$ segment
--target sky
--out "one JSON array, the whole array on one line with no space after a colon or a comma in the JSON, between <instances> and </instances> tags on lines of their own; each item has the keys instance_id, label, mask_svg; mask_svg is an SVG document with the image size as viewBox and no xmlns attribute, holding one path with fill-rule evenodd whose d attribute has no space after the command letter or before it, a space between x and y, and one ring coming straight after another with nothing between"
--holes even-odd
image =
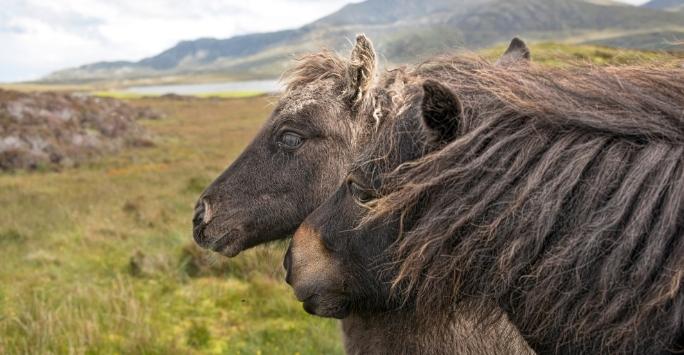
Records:
<instances>
[{"instance_id":1,"label":"sky","mask_svg":"<svg viewBox=\"0 0 684 355\"><path fill-rule=\"evenodd\" d=\"M36 79L56 70L104 60L137 60L157 54L181 41L204 37L227 38L235 35L299 27L337 10L348 3L362 0L90 0L0 0L0 83ZM639 5L644 0L620 0Z\"/></svg>"}]
</instances>

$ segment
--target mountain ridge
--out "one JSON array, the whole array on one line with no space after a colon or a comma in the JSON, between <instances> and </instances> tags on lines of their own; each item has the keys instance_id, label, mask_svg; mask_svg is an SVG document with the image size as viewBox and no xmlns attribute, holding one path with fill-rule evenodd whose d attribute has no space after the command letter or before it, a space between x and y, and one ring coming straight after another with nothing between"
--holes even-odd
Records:
<instances>
[{"instance_id":1,"label":"mountain ridge","mask_svg":"<svg viewBox=\"0 0 684 355\"><path fill-rule=\"evenodd\" d=\"M178 75L217 74L237 79L276 77L286 67L292 56L325 47L335 50L345 50L356 33L364 32L371 37L388 64L414 62L450 48L464 48L477 49L493 45L519 35L531 40L560 40L580 37L597 32L612 34L621 40L604 42L624 46L632 43L624 31L635 32L634 48L650 45L642 38L655 38L659 44L658 32L684 39L684 12L666 11L659 8L671 9L672 1L684 3L684 0L654 0L640 8L607 0L432 0L419 2L408 0L369 0L359 3L348 4L338 11L297 29L242 35L224 39L204 38L182 42L154 56L135 62L123 61L94 63L53 73L43 80L50 82L85 82L102 80L139 78ZM657 47L672 50L680 50L676 47Z\"/></svg>"}]
</instances>

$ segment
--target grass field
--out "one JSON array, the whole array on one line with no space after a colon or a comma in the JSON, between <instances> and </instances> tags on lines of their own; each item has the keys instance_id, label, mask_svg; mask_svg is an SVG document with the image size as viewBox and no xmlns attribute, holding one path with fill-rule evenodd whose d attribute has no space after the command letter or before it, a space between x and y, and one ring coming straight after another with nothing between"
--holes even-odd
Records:
<instances>
[{"instance_id":1,"label":"grass field","mask_svg":"<svg viewBox=\"0 0 684 355\"><path fill-rule=\"evenodd\" d=\"M607 47L595 45L583 45L553 42L533 42L529 44L533 62L550 66L562 66L570 64L568 63L581 64L590 63L594 65L637 65L642 63L651 62L667 63L676 65L681 63L684 58L684 53L670 53L662 51L645 51ZM498 58L506 49L507 44L501 44L501 45L481 51L481 54L489 59L494 60Z\"/></svg>"},{"instance_id":2,"label":"grass field","mask_svg":"<svg viewBox=\"0 0 684 355\"><path fill-rule=\"evenodd\" d=\"M138 354L321 354L342 353L337 322L308 316L283 281L281 261L284 243L258 248L231 260L205 256L192 246L190 221L194 202L202 190L242 149L256 132L271 109L273 98L261 96L252 98L179 100L153 99L130 100L134 105L148 105L167 114L166 119L142 122L155 136L156 147L131 150L76 168L55 172L0 174L0 249L2 264L0 271L0 354L44 354L48 353L103 354L127 353Z\"/></svg>"}]
</instances>

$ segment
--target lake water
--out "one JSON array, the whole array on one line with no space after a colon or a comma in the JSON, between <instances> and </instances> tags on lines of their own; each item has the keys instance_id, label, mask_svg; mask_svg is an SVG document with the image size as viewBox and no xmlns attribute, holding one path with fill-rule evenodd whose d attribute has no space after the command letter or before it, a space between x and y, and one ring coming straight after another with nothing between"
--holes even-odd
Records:
<instances>
[{"instance_id":1,"label":"lake water","mask_svg":"<svg viewBox=\"0 0 684 355\"><path fill-rule=\"evenodd\" d=\"M275 93L283 91L283 87L278 80L254 80L250 81L242 81L219 83L193 84L167 85L145 86L135 86L125 89L128 92L145 95L162 95L166 94L189 95L197 95L224 92L252 92Z\"/></svg>"}]
</instances>

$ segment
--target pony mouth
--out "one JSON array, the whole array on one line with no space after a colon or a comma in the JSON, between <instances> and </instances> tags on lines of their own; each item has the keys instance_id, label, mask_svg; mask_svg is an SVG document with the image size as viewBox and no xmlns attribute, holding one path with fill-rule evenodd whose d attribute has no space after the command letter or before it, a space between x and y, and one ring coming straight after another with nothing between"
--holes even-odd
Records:
<instances>
[{"instance_id":1,"label":"pony mouth","mask_svg":"<svg viewBox=\"0 0 684 355\"><path fill-rule=\"evenodd\" d=\"M215 252L227 257L234 257L240 254L243 250L240 236L232 233L227 233L218 239L211 245L210 249Z\"/></svg>"},{"instance_id":2,"label":"pony mouth","mask_svg":"<svg viewBox=\"0 0 684 355\"><path fill-rule=\"evenodd\" d=\"M196 242L200 247L213 251L227 257L234 257L244 250L244 244L243 240L244 238L240 233L232 232L228 232L215 239L206 233L207 225L205 224L201 224L193 228L193 235Z\"/></svg>"}]
</instances>

